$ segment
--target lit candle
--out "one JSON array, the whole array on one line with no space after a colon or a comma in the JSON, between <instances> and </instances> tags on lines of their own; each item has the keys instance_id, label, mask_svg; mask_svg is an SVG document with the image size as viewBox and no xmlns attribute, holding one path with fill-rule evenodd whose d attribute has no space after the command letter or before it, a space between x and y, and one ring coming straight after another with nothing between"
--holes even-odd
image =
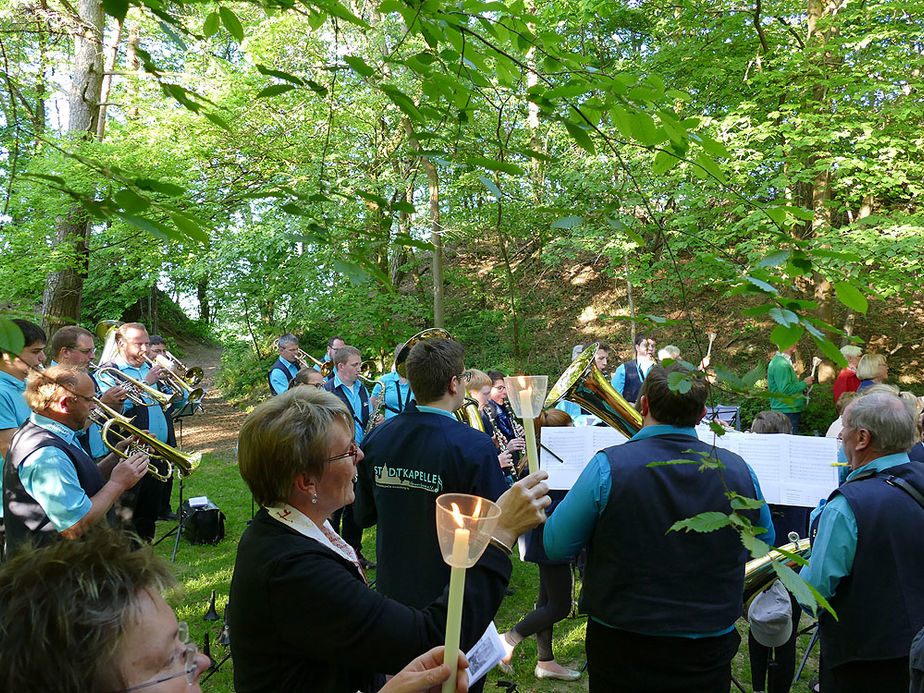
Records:
<instances>
[{"instance_id":1,"label":"lit candle","mask_svg":"<svg viewBox=\"0 0 924 693\"><path fill-rule=\"evenodd\" d=\"M452 673L442 687L442 693L455 693L457 677L457 665L460 639L461 621L465 579L465 566L469 560L469 548L470 530L462 528L455 529L452 551L449 598L446 625L446 631L444 655L444 663L449 664ZM458 513L458 506L453 502L453 514ZM461 525L461 518L457 515L456 522Z\"/></svg>"},{"instance_id":2,"label":"lit candle","mask_svg":"<svg viewBox=\"0 0 924 693\"><path fill-rule=\"evenodd\" d=\"M521 412L522 419L533 418L532 406L531 402L532 396L532 387L530 386L522 390L519 393Z\"/></svg>"},{"instance_id":3,"label":"lit candle","mask_svg":"<svg viewBox=\"0 0 924 693\"><path fill-rule=\"evenodd\" d=\"M518 376L518 382L521 388L519 394L520 398L521 412L526 439L526 449L529 473L532 474L538 471L538 452L535 434L535 429L533 425L534 414L531 401L533 392L532 384L526 385L526 380L524 376Z\"/></svg>"}]
</instances>

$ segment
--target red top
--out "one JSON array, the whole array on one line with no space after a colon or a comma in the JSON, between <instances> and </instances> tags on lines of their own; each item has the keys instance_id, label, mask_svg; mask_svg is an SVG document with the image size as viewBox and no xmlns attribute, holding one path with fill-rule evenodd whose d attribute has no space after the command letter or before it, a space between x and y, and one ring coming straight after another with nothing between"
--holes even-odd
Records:
<instances>
[{"instance_id":1,"label":"red top","mask_svg":"<svg viewBox=\"0 0 924 693\"><path fill-rule=\"evenodd\" d=\"M861 382L857 377L854 371L848 368L844 368L837 377L833 385L833 393L835 404L843 393L857 391Z\"/></svg>"}]
</instances>

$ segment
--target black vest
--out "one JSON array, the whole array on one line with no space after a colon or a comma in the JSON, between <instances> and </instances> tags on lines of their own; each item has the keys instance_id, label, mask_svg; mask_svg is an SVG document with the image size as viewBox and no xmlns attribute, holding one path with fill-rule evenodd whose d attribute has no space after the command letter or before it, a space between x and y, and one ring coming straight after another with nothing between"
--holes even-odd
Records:
<instances>
[{"instance_id":1,"label":"black vest","mask_svg":"<svg viewBox=\"0 0 924 693\"><path fill-rule=\"evenodd\" d=\"M918 463L909 463L847 481L833 492L829 500L837 494L844 496L856 518L858 533L856 553L851 573L840 581L830 602L839 616L837 622L825 611L820 617L820 639L825 666L834 667L850 661L891 659L908 656L911 641L924 622L924 509L903 490L887 483L886 479L891 476L902 478L924 494L924 472ZM817 516L811 533L814 538L818 520Z\"/></svg>"},{"instance_id":2,"label":"black vest","mask_svg":"<svg viewBox=\"0 0 924 693\"><path fill-rule=\"evenodd\" d=\"M368 423L370 413L369 402L369 397L365 387L361 386L359 394L361 405L361 411L359 414L353 410L352 406L347 396L339 386L335 387L333 377L324 384L325 390L334 394L342 400L355 421L364 429Z\"/></svg>"},{"instance_id":3,"label":"black vest","mask_svg":"<svg viewBox=\"0 0 924 693\"><path fill-rule=\"evenodd\" d=\"M273 390L273 386L270 377L274 371L279 370L285 375L287 382L291 382L292 378L294 377L289 370L280 363L280 359L277 358L268 372L267 377L271 393L275 395L276 394Z\"/></svg>"},{"instance_id":4,"label":"black vest","mask_svg":"<svg viewBox=\"0 0 924 693\"><path fill-rule=\"evenodd\" d=\"M718 632L733 625L741 614L745 562L749 556L736 532L728 527L708 533L668 531L675 522L708 511L727 513L731 510L722 479L731 491L753 498L757 494L747 466L739 456L719 448L714 453L725 466L721 478L716 470L699 471L699 464L673 464L647 468L651 462L681 459L699 460L698 452L710 453L712 447L689 436L673 433L642 439L606 449L612 481L608 502L596 525L590 543L580 610L613 627L633 632L662 635ZM759 514L752 510L747 515L755 524Z\"/></svg>"},{"instance_id":5,"label":"black vest","mask_svg":"<svg viewBox=\"0 0 924 693\"><path fill-rule=\"evenodd\" d=\"M622 396L630 403L636 402L643 382L639 375L638 364L636 359L625 363L625 382Z\"/></svg>"},{"instance_id":6,"label":"black vest","mask_svg":"<svg viewBox=\"0 0 924 693\"><path fill-rule=\"evenodd\" d=\"M27 421L13 436L3 471L3 496L6 537L7 556L11 556L23 544L31 542L36 545L44 545L54 539L58 533L40 504L25 491L18 472L20 464L29 454L42 447L56 447L67 455L74 465L80 486L91 499L104 486L105 482L97 466L84 451L66 443L54 433Z\"/></svg>"}]
</instances>

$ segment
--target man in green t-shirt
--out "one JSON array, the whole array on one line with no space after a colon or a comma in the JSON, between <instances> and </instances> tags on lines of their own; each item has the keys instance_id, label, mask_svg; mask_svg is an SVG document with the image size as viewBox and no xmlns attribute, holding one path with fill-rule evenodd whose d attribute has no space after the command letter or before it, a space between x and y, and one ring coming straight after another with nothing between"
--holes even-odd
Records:
<instances>
[{"instance_id":1,"label":"man in green t-shirt","mask_svg":"<svg viewBox=\"0 0 924 693\"><path fill-rule=\"evenodd\" d=\"M814 383L814 378L810 376L803 380L799 379L794 370L792 360L797 347L793 345L787 349L776 353L769 363L767 371L771 410L783 413L789 418L792 424L792 433L797 435L802 411L805 405L805 398L802 393Z\"/></svg>"}]
</instances>

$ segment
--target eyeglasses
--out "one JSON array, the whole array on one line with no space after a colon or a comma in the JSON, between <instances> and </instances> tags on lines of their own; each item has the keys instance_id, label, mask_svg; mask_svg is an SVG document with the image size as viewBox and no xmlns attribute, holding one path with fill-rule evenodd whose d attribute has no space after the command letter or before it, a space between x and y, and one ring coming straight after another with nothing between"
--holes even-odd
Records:
<instances>
[{"instance_id":1,"label":"eyeglasses","mask_svg":"<svg viewBox=\"0 0 924 693\"><path fill-rule=\"evenodd\" d=\"M95 347L88 348L84 349L79 349L75 347L66 347L70 351L75 351L86 355L97 352L96 351Z\"/></svg>"},{"instance_id":2,"label":"eyeglasses","mask_svg":"<svg viewBox=\"0 0 924 693\"><path fill-rule=\"evenodd\" d=\"M357 444L355 440L351 443L349 450L345 453L340 455L329 457L327 461L333 461L349 457L353 459L352 460L355 464L359 449Z\"/></svg>"},{"instance_id":3,"label":"eyeglasses","mask_svg":"<svg viewBox=\"0 0 924 693\"><path fill-rule=\"evenodd\" d=\"M182 676L186 676L187 684L190 687L194 685L196 680L198 649L195 643L191 642L188 629L188 625L184 622L179 622L177 628L177 639L185 645L184 656L184 661L185 667L183 671L164 677L142 683L122 690L116 693L126 693L155 686Z\"/></svg>"},{"instance_id":4,"label":"eyeglasses","mask_svg":"<svg viewBox=\"0 0 924 693\"><path fill-rule=\"evenodd\" d=\"M454 377L461 382L470 383L472 379L472 372L467 370Z\"/></svg>"}]
</instances>

